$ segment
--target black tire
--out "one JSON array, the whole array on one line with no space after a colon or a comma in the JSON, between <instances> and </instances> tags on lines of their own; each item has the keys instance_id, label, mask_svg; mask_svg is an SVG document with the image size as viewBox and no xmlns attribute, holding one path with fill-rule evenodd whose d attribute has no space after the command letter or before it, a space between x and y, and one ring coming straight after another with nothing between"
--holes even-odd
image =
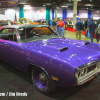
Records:
<instances>
[{"instance_id":1,"label":"black tire","mask_svg":"<svg viewBox=\"0 0 100 100\"><path fill-rule=\"evenodd\" d=\"M3 62L0 58L0 63L4 63Z\"/></svg>"},{"instance_id":2,"label":"black tire","mask_svg":"<svg viewBox=\"0 0 100 100\"><path fill-rule=\"evenodd\" d=\"M32 82L38 90L39 91L44 94L49 94L55 90L56 88L55 84L53 82L49 77L46 72L42 69L37 67L33 67L31 72L31 76Z\"/></svg>"}]
</instances>

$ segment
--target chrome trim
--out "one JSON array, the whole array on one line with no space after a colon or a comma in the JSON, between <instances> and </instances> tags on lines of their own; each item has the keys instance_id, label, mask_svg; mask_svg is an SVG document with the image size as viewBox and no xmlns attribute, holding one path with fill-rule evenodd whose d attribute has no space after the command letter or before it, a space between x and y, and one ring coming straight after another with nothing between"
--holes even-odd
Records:
<instances>
[{"instance_id":1,"label":"chrome trim","mask_svg":"<svg viewBox=\"0 0 100 100\"><path fill-rule=\"evenodd\" d=\"M88 64L90 65L86 64L84 64L89 66L87 66L80 68L76 68L75 74L74 85L81 85L90 80L94 78L96 77L94 76L97 76L100 72L100 62L99 61L95 61L90 63ZM96 68L87 73L82 76L77 77L79 76L78 75L79 71L81 71L81 69L87 68L96 64Z\"/></svg>"},{"instance_id":2,"label":"chrome trim","mask_svg":"<svg viewBox=\"0 0 100 100\"><path fill-rule=\"evenodd\" d=\"M87 82L89 82L87 81L94 79L97 75L99 78L100 71L96 73L95 74L88 78L86 78L88 79L83 81L79 83L77 84L80 85L81 85Z\"/></svg>"},{"instance_id":3,"label":"chrome trim","mask_svg":"<svg viewBox=\"0 0 100 100\"><path fill-rule=\"evenodd\" d=\"M84 69L94 65L98 63L96 62L92 64L89 64L89 65L82 68L77 71L80 71L82 69Z\"/></svg>"},{"instance_id":4,"label":"chrome trim","mask_svg":"<svg viewBox=\"0 0 100 100\"><path fill-rule=\"evenodd\" d=\"M97 61L90 62L81 66L78 67L78 69L84 68L90 66L90 65L95 63L96 64L98 62L100 62L100 60L95 60Z\"/></svg>"}]
</instances>

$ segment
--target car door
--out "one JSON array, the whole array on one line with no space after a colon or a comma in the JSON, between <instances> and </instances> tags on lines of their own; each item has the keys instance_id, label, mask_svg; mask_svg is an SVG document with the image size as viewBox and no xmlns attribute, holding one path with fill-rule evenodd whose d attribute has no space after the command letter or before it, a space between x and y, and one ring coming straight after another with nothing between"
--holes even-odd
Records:
<instances>
[{"instance_id":1,"label":"car door","mask_svg":"<svg viewBox=\"0 0 100 100\"><path fill-rule=\"evenodd\" d=\"M9 28L11 29L7 28L5 28L1 30L0 33L0 59L1 59L6 62L12 64L13 64L14 56L16 60L16 57L14 53L14 46L18 47L17 46L18 44L16 39L13 40L13 38L16 38L14 31L16 29L12 28L14 29Z\"/></svg>"},{"instance_id":2,"label":"car door","mask_svg":"<svg viewBox=\"0 0 100 100\"><path fill-rule=\"evenodd\" d=\"M22 47L22 44L18 43L17 42L17 36L14 36L15 35L17 34L14 33L15 34L11 33L11 29L10 28L10 32L8 28L4 29L1 31L0 32L0 59L2 59L2 60L19 69L22 69L22 66L26 66L24 65L28 62L26 62L28 54L27 53ZM12 29L13 33L15 31L15 29ZM14 35L12 36L14 39L11 39L11 35Z\"/></svg>"}]
</instances>

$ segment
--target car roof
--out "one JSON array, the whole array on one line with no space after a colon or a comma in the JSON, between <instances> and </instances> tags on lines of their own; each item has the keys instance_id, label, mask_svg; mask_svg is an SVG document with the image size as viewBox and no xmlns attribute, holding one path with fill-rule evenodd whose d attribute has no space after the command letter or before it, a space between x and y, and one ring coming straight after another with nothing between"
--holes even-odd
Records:
<instances>
[{"instance_id":1,"label":"car roof","mask_svg":"<svg viewBox=\"0 0 100 100\"><path fill-rule=\"evenodd\" d=\"M36 27L48 27L48 25L33 25L27 24L29 25L25 24L27 25L24 24L22 25L9 25L1 26L0 29L5 28L23 28L27 27L25 28Z\"/></svg>"}]
</instances>

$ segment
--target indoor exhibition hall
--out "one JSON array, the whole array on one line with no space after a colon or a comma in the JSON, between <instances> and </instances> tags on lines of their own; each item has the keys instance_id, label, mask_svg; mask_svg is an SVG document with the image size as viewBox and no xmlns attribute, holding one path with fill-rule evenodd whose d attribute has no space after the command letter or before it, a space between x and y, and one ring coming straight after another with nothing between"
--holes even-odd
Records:
<instances>
[{"instance_id":1,"label":"indoor exhibition hall","mask_svg":"<svg viewBox=\"0 0 100 100\"><path fill-rule=\"evenodd\" d=\"M0 100L100 100L100 0L0 0L0 78Z\"/></svg>"}]
</instances>

